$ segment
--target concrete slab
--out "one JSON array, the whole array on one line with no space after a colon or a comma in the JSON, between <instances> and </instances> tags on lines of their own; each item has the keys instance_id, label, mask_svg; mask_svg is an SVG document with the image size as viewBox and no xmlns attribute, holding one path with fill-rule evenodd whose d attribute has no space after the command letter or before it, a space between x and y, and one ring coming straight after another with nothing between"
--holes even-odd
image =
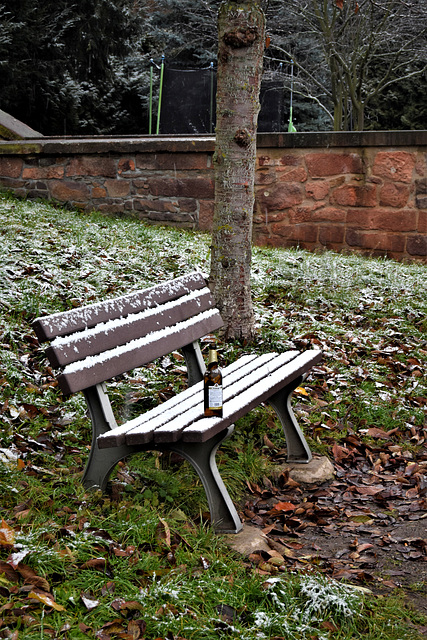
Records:
<instances>
[{"instance_id":1,"label":"concrete slab","mask_svg":"<svg viewBox=\"0 0 427 640\"><path fill-rule=\"evenodd\" d=\"M39 138L44 136L30 127L23 123L4 111L0 110L0 139L9 140L21 140L31 138Z\"/></svg>"}]
</instances>

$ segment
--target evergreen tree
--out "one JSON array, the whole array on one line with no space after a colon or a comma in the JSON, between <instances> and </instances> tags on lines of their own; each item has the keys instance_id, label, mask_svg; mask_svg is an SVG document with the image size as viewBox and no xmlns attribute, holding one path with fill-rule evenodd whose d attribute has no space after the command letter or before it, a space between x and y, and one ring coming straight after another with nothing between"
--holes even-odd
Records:
<instances>
[{"instance_id":1,"label":"evergreen tree","mask_svg":"<svg viewBox=\"0 0 427 640\"><path fill-rule=\"evenodd\" d=\"M1 86L0 107L45 134L101 133L125 129L129 117L123 104L123 97L129 90L124 63L127 54L131 48L131 39L137 35L138 15L132 11L133 3L129 0L114 3L107 0L87 0L72 5L58 0L16 0L2 3L0 32L7 33L0 41L0 82Z\"/></svg>"}]
</instances>

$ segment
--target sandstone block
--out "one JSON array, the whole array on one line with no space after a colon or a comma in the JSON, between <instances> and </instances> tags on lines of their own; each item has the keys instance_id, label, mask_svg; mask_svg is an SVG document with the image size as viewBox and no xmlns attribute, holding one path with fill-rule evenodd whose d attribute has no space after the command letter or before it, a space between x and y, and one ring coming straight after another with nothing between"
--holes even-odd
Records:
<instances>
[{"instance_id":1,"label":"sandstone block","mask_svg":"<svg viewBox=\"0 0 427 640\"><path fill-rule=\"evenodd\" d=\"M107 192L110 197L124 197L128 195L130 190L130 185L129 181L125 180L115 180L109 179L105 181L105 185Z\"/></svg>"},{"instance_id":2,"label":"sandstone block","mask_svg":"<svg viewBox=\"0 0 427 640\"><path fill-rule=\"evenodd\" d=\"M409 187L400 183L388 182L383 185L380 191L380 206L388 206L392 207L401 208L407 204L410 193Z\"/></svg>"},{"instance_id":3,"label":"sandstone block","mask_svg":"<svg viewBox=\"0 0 427 640\"><path fill-rule=\"evenodd\" d=\"M427 211L419 211L418 216L418 225L417 229L419 233L424 234L427 236Z\"/></svg>"},{"instance_id":4,"label":"sandstone block","mask_svg":"<svg viewBox=\"0 0 427 640\"><path fill-rule=\"evenodd\" d=\"M334 244L341 244L344 242L345 232L345 227L343 226L331 225L325 226L321 225L319 229L319 241L322 245L327 246Z\"/></svg>"},{"instance_id":5,"label":"sandstone block","mask_svg":"<svg viewBox=\"0 0 427 640\"><path fill-rule=\"evenodd\" d=\"M373 167L373 174L389 180L400 182L409 183L411 182L416 162L416 158L415 154L404 151L383 151L377 153Z\"/></svg>"},{"instance_id":6,"label":"sandstone block","mask_svg":"<svg viewBox=\"0 0 427 640\"><path fill-rule=\"evenodd\" d=\"M417 211L412 209L402 210L372 209L373 210L356 209L358 210L348 210L346 220L349 227L359 229L382 230L396 232L401 232L416 231L417 227Z\"/></svg>"},{"instance_id":7,"label":"sandstone block","mask_svg":"<svg viewBox=\"0 0 427 640\"><path fill-rule=\"evenodd\" d=\"M116 177L116 163L115 159L109 157L95 156L78 156L72 158L66 169L66 174L68 177L77 176L93 176Z\"/></svg>"},{"instance_id":8,"label":"sandstone block","mask_svg":"<svg viewBox=\"0 0 427 640\"><path fill-rule=\"evenodd\" d=\"M107 193L105 188L99 185L97 185L92 187L92 191L91 192L92 198L98 199L106 197Z\"/></svg>"},{"instance_id":9,"label":"sandstone block","mask_svg":"<svg viewBox=\"0 0 427 640\"><path fill-rule=\"evenodd\" d=\"M314 243L317 241L318 233L318 226L313 224L305 223L307 224L283 224L277 223L272 225L272 233L288 240L298 243L300 242L305 243Z\"/></svg>"},{"instance_id":10,"label":"sandstone block","mask_svg":"<svg viewBox=\"0 0 427 640\"><path fill-rule=\"evenodd\" d=\"M310 182L305 185L306 193L307 197L316 200L322 200L326 198L329 192L330 185L328 181L316 181L314 182Z\"/></svg>"},{"instance_id":11,"label":"sandstone block","mask_svg":"<svg viewBox=\"0 0 427 640\"><path fill-rule=\"evenodd\" d=\"M287 167L283 168L276 168L279 173L279 180L282 182L286 181L289 182L305 182L307 179L307 174L306 170L302 167L290 168Z\"/></svg>"},{"instance_id":12,"label":"sandstone block","mask_svg":"<svg viewBox=\"0 0 427 640\"><path fill-rule=\"evenodd\" d=\"M374 252L396 252L400 253L404 251L405 247L405 236L400 234L389 234L384 232L374 231L363 231L347 228L345 237L346 243L350 246L356 247Z\"/></svg>"},{"instance_id":13,"label":"sandstone block","mask_svg":"<svg viewBox=\"0 0 427 640\"><path fill-rule=\"evenodd\" d=\"M124 172L131 172L135 171L135 160L132 158L121 158L118 163L118 174L122 174Z\"/></svg>"},{"instance_id":14,"label":"sandstone block","mask_svg":"<svg viewBox=\"0 0 427 640\"><path fill-rule=\"evenodd\" d=\"M133 202L134 209L138 211L156 211L161 212L174 213L179 210L178 203L177 201L174 201L162 199L141 199L134 199Z\"/></svg>"},{"instance_id":15,"label":"sandstone block","mask_svg":"<svg viewBox=\"0 0 427 640\"><path fill-rule=\"evenodd\" d=\"M199 204L199 209L198 228L203 231L210 231L212 228L213 219L214 211L214 201L206 200L202 200Z\"/></svg>"},{"instance_id":16,"label":"sandstone block","mask_svg":"<svg viewBox=\"0 0 427 640\"><path fill-rule=\"evenodd\" d=\"M259 189L256 194L256 200L262 212L267 211L282 210L302 203L304 198L303 190L301 186L293 183L281 183L265 189Z\"/></svg>"},{"instance_id":17,"label":"sandstone block","mask_svg":"<svg viewBox=\"0 0 427 640\"><path fill-rule=\"evenodd\" d=\"M343 206L356 207L356 206L367 207L373 207L377 204L376 189L375 185L365 185L361 186L357 185L350 185L346 184L336 188L331 195L331 203Z\"/></svg>"},{"instance_id":18,"label":"sandstone block","mask_svg":"<svg viewBox=\"0 0 427 640\"><path fill-rule=\"evenodd\" d=\"M276 173L274 169L268 170L260 170L256 171L255 176L255 185L261 185L271 184L276 182L277 178Z\"/></svg>"},{"instance_id":19,"label":"sandstone block","mask_svg":"<svg viewBox=\"0 0 427 640\"><path fill-rule=\"evenodd\" d=\"M89 188L85 183L66 180L53 180L50 184L50 192L53 198L63 202L74 201L84 201L88 199L89 195Z\"/></svg>"},{"instance_id":20,"label":"sandstone block","mask_svg":"<svg viewBox=\"0 0 427 640\"><path fill-rule=\"evenodd\" d=\"M9 178L20 178L23 165L23 161L21 158L9 157L5 156L0 158L0 175Z\"/></svg>"},{"instance_id":21,"label":"sandstone block","mask_svg":"<svg viewBox=\"0 0 427 640\"><path fill-rule=\"evenodd\" d=\"M149 187L150 193L155 196L174 197L204 198L211 199L214 197L214 183L213 179L202 177L198 177L181 179L152 177L147 179Z\"/></svg>"},{"instance_id":22,"label":"sandstone block","mask_svg":"<svg viewBox=\"0 0 427 640\"><path fill-rule=\"evenodd\" d=\"M43 179L61 179L64 175L64 167L62 166L52 165L54 166L42 167L25 167L22 172L22 177L25 179L30 179L34 180Z\"/></svg>"},{"instance_id":23,"label":"sandstone block","mask_svg":"<svg viewBox=\"0 0 427 640\"><path fill-rule=\"evenodd\" d=\"M427 257L427 235L415 235L407 238L407 244L406 248L408 253L413 256L420 257Z\"/></svg>"},{"instance_id":24,"label":"sandstone block","mask_svg":"<svg viewBox=\"0 0 427 640\"><path fill-rule=\"evenodd\" d=\"M331 152L327 153L311 153L306 155L305 159L310 177L322 177L353 173L359 174L363 172L363 165L361 157L356 154L338 154Z\"/></svg>"}]
</instances>

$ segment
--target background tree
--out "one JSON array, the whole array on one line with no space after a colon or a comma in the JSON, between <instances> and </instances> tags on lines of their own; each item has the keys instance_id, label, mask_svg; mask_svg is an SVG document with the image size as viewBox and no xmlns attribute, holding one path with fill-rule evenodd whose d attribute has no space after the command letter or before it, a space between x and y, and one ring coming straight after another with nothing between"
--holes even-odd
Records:
<instances>
[{"instance_id":1,"label":"background tree","mask_svg":"<svg viewBox=\"0 0 427 640\"><path fill-rule=\"evenodd\" d=\"M292 31L301 39L311 42L312 52L308 55L290 43L277 44L276 51L288 58L293 58L298 72L295 85L296 91L316 101L332 116L335 130L363 129L365 113L368 106L378 105L379 97L391 87L404 82L414 87L427 68L427 6L424 0L296 0L286 4L286 12L291 15Z\"/></svg>"},{"instance_id":2,"label":"background tree","mask_svg":"<svg viewBox=\"0 0 427 640\"><path fill-rule=\"evenodd\" d=\"M123 102L124 98L131 90L130 78L125 65L126 57L131 50L131 42L137 38L139 26L138 15L132 11L133 3L129 0L114 2L107 0L85 0L75 5L59 0L15 0L0 3L0 33L7 35L0 38L0 107L45 134L108 133L119 126L125 133L130 119ZM133 127L137 128L137 118Z\"/></svg>"},{"instance_id":3,"label":"background tree","mask_svg":"<svg viewBox=\"0 0 427 640\"><path fill-rule=\"evenodd\" d=\"M216 144L214 157L215 179L215 207L212 236L210 286L225 323L227 338L249 338L253 335L254 323L250 285L251 253L257 120L259 109L259 94L261 82L265 36L265 22L264 15L257 0L239 0L222 2L219 12L218 25L217 121Z\"/></svg>"}]
</instances>

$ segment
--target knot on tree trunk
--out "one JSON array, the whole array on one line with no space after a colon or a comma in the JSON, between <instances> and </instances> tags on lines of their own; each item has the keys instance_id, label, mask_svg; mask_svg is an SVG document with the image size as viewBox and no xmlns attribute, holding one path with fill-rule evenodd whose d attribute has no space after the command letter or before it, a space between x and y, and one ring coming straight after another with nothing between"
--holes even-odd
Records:
<instances>
[{"instance_id":1,"label":"knot on tree trunk","mask_svg":"<svg viewBox=\"0 0 427 640\"><path fill-rule=\"evenodd\" d=\"M248 131L247 129L240 129L238 130L237 130L234 136L234 140L238 146L246 148L249 147L252 141L252 137Z\"/></svg>"},{"instance_id":2,"label":"knot on tree trunk","mask_svg":"<svg viewBox=\"0 0 427 640\"><path fill-rule=\"evenodd\" d=\"M247 47L254 43L258 36L258 32L257 28L253 27L247 27L245 28L239 27L234 30L228 32L224 34L223 39L224 43L228 46L234 49L242 48Z\"/></svg>"}]
</instances>

